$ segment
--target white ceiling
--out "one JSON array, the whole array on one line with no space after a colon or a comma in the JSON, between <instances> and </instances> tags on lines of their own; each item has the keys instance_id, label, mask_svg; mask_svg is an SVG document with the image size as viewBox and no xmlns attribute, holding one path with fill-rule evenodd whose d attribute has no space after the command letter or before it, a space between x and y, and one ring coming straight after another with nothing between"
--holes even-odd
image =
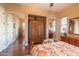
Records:
<instances>
[{"instance_id":1,"label":"white ceiling","mask_svg":"<svg viewBox=\"0 0 79 59\"><path fill-rule=\"evenodd\" d=\"M63 9L68 7L69 6L74 5L71 3L54 3L54 4L50 9L50 3L22 3L19 5L29 6L36 7L40 7L38 8L44 9L49 11L58 12L62 11Z\"/></svg>"}]
</instances>

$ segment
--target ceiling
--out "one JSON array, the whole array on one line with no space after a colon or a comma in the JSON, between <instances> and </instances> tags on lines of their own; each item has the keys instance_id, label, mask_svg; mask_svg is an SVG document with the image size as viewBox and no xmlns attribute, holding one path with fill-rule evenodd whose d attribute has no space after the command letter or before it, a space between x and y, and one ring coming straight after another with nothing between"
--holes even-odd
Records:
<instances>
[{"instance_id":1,"label":"ceiling","mask_svg":"<svg viewBox=\"0 0 79 59\"><path fill-rule=\"evenodd\" d=\"M40 7L38 8L44 9L49 11L58 12L62 11L63 9L68 7L74 4L70 3L54 3L52 7L50 7L50 3L20 3L20 5L29 6L36 7Z\"/></svg>"}]
</instances>

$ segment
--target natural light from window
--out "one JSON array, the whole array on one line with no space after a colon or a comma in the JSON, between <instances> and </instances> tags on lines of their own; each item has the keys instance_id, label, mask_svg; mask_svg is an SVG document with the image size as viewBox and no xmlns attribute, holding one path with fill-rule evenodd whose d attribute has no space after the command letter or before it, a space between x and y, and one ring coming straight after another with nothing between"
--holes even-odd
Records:
<instances>
[{"instance_id":1,"label":"natural light from window","mask_svg":"<svg viewBox=\"0 0 79 59\"><path fill-rule=\"evenodd\" d=\"M65 33L66 32L67 34L67 17L62 17L61 20L61 33Z\"/></svg>"}]
</instances>

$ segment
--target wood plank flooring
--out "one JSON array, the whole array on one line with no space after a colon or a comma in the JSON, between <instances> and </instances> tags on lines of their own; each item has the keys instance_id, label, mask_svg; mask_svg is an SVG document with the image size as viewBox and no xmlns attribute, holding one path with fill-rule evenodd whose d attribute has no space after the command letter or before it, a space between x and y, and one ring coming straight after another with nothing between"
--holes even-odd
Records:
<instances>
[{"instance_id":1,"label":"wood plank flooring","mask_svg":"<svg viewBox=\"0 0 79 59\"><path fill-rule=\"evenodd\" d=\"M1 52L0 51L0 56L27 56L28 54L28 46L26 46L26 50L24 46L18 44L16 40L15 42L14 42L10 45L9 46L9 47L4 50Z\"/></svg>"}]
</instances>

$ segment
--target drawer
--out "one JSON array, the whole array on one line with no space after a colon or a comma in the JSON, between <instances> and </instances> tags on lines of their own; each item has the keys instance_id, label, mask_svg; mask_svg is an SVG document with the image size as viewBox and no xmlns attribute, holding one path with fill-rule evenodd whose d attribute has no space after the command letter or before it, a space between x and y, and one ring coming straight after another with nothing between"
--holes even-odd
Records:
<instances>
[{"instance_id":1,"label":"drawer","mask_svg":"<svg viewBox=\"0 0 79 59\"><path fill-rule=\"evenodd\" d=\"M76 45L75 39L71 39L70 42L70 44L75 45Z\"/></svg>"},{"instance_id":2,"label":"drawer","mask_svg":"<svg viewBox=\"0 0 79 59\"><path fill-rule=\"evenodd\" d=\"M76 39L76 44L75 45L79 47L79 40Z\"/></svg>"}]
</instances>

